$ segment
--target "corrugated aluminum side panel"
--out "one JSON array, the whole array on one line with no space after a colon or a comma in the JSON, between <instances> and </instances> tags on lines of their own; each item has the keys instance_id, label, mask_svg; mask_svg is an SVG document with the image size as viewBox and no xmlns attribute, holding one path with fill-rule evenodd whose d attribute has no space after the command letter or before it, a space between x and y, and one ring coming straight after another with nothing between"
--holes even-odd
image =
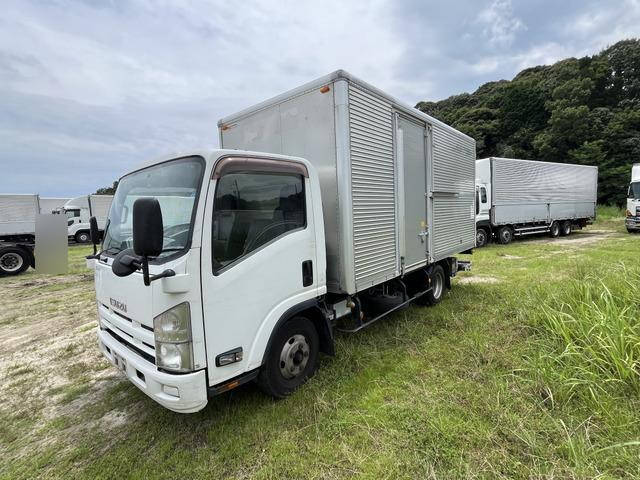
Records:
<instances>
[{"instance_id":1,"label":"corrugated aluminum side panel","mask_svg":"<svg viewBox=\"0 0 640 480\"><path fill-rule=\"evenodd\" d=\"M499 158L492 158L493 211L493 221L497 224L524 223L532 221L545 221L560 218L579 218L585 216L585 204L592 204L590 216L594 216L597 197L597 167L526 160Z\"/></svg>"},{"instance_id":2,"label":"corrugated aluminum side panel","mask_svg":"<svg viewBox=\"0 0 640 480\"><path fill-rule=\"evenodd\" d=\"M35 233L35 222L36 216L39 212L38 195L0 195L0 235L31 234Z\"/></svg>"},{"instance_id":3,"label":"corrugated aluminum side panel","mask_svg":"<svg viewBox=\"0 0 640 480\"><path fill-rule=\"evenodd\" d=\"M349 117L353 228L355 284L358 291L395 276L397 268L396 254L397 248L395 184L392 109L391 104L351 84L349 84Z\"/></svg>"},{"instance_id":4,"label":"corrugated aluminum side panel","mask_svg":"<svg viewBox=\"0 0 640 480\"><path fill-rule=\"evenodd\" d=\"M432 191L433 227L431 233L432 260L436 261L446 257L475 247L475 142L468 137L437 125L432 126Z\"/></svg>"}]
</instances>

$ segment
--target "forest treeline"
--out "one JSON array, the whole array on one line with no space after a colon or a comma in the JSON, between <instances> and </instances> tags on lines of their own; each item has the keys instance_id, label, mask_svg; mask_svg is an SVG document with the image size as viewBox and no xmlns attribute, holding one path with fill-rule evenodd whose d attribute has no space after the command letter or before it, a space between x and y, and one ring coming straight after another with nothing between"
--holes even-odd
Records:
<instances>
[{"instance_id":1,"label":"forest treeline","mask_svg":"<svg viewBox=\"0 0 640 480\"><path fill-rule=\"evenodd\" d=\"M436 102L425 101L417 103L416 108L445 122L476 139L478 158L494 156L594 165L599 167L598 202L620 205L624 202L632 164L640 161L640 39L622 40L594 56L566 59L549 66L539 66L521 71L511 81L503 80L486 83L471 94L465 93Z\"/></svg>"}]
</instances>

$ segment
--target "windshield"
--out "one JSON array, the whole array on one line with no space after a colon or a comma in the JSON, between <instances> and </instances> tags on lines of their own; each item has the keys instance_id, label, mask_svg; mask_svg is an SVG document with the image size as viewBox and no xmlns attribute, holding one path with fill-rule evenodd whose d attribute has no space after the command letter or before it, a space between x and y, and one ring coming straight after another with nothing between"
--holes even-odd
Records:
<instances>
[{"instance_id":1,"label":"windshield","mask_svg":"<svg viewBox=\"0 0 640 480\"><path fill-rule=\"evenodd\" d=\"M132 230L132 218L133 204L138 198L153 197L159 201L162 213L164 230L163 251L158 258L164 257L185 249L190 245L193 216L202 179L204 167L204 160L199 157L191 157L170 161L137 171L122 178L119 183L109 212L103 244L103 252L113 255L124 249L133 247Z\"/></svg>"},{"instance_id":2,"label":"windshield","mask_svg":"<svg viewBox=\"0 0 640 480\"><path fill-rule=\"evenodd\" d=\"M630 199L640 199L640 182L633 182L629 184L628 197Z\"/></svg>"},{"instance_id":3,"label":"windshield","mask_svg":"<svg viewBox=\"0 0 640 480\"><path fill-rule=\"evenodd\" d=\"M64 211L66 212L65 213L67 217L68 218L72 218L81 216L80 215L80 210L78 209L68 209Z\"/></svg>"}]
</instances>

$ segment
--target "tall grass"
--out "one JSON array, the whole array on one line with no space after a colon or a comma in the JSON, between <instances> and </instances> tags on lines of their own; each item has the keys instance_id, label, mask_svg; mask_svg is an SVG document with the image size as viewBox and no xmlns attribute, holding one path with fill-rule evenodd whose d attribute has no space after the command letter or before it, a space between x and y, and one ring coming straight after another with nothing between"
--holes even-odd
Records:
<instances>
[{"instance_id":1,"label":"tall grass","mask_svg":"<svg viewBox=\"0 0 640 480\"><path fill-rule=\"evenodd\" d=\"M620 218L625 216L625 208L620 207L616 205L597 205L597 218L601 220L606 220L611 219Z\"/></svg>"},{"instance_id":2,"label":"tall grass","mask_svg":"<svg viewBox=\"0 0 640 480\"><path fill-rule=\"evenodd\" d=\"M535 316L542 335L542 347L537 357L531 360L531 367L551 401L568 402L573 396L588 393L597 403L603 396L640 394L640 268L625 266L621 262L605 269L579 268L575 276L543 303Z\"/></svg>"}]
</instances>

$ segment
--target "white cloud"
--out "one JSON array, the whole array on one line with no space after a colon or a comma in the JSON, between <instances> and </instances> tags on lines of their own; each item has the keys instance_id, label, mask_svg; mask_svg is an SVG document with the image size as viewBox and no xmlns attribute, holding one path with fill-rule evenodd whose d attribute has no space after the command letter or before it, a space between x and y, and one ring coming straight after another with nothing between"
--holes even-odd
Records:
<instances>
[{"instance_id":1,"label":"white cloud","mask_svg":"<svg viewBox=\"0 0 640 480\"><path fill-rule=\"evenodd\" d=\"M515 39L517 33L526 29L524 22L514 15L511 0L493 0L491 4L486 8L480 11L477 18L477 22L483 26L483 32L485 36L492 45L500 47L507 47L511 45Z\"/></svg>"}]
</instances>

